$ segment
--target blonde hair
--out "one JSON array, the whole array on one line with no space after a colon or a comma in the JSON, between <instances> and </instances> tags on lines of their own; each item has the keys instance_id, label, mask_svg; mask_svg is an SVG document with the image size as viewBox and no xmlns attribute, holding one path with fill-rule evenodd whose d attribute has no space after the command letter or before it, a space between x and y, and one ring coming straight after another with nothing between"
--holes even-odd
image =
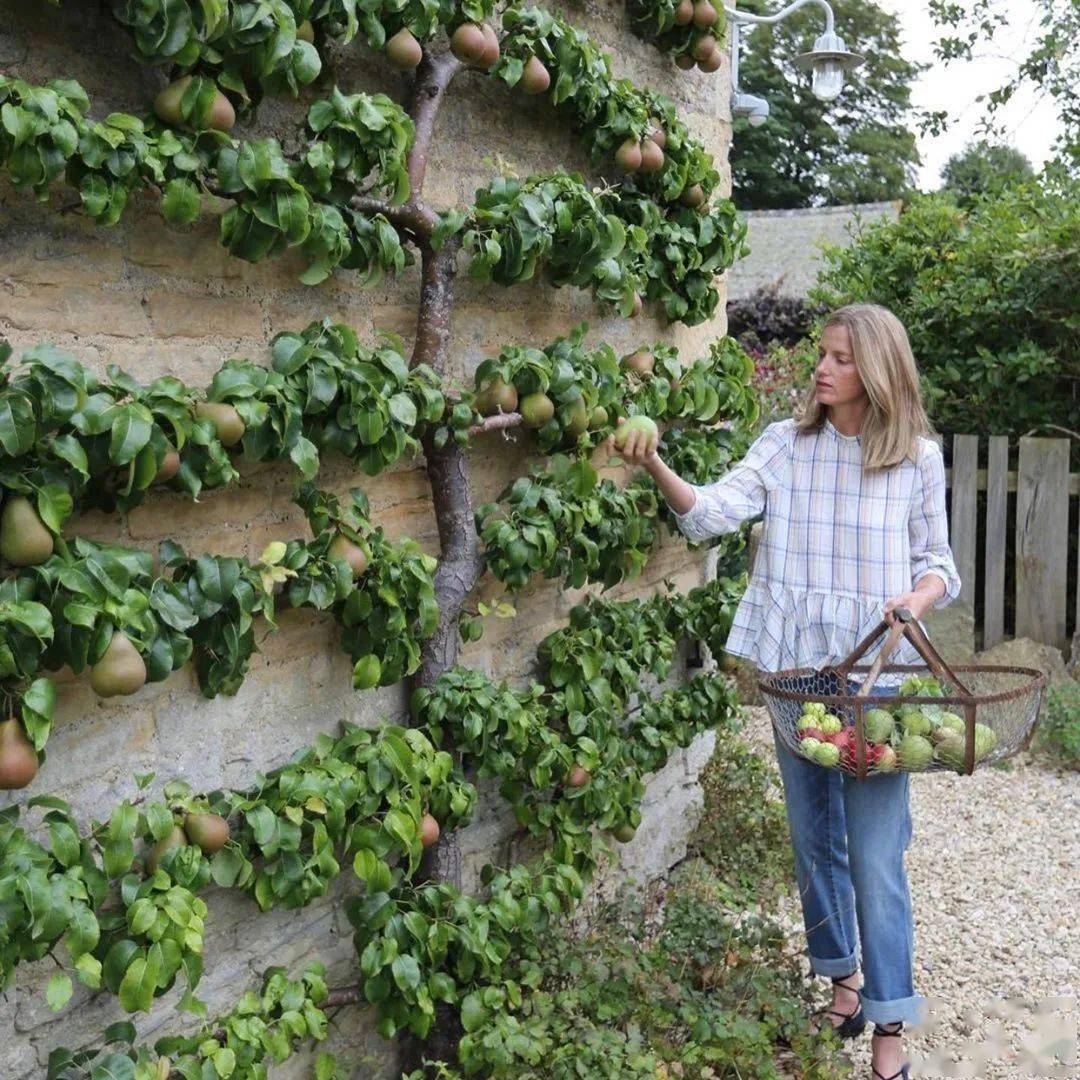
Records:
<instances>
[{"instance_id":1,"label":"blonde hair","mask_svg":"<svg viewBox=\"0 0 1080 1080\"><path fill-rule=\"evenodd\" d=\"M919 463L919 436L937 439L922 402L918 372L906 330L898 318L886 308L873 304L852 304L837 309L826 320L822 329L840 325L848 330L856 369L869 399L861 431L862 466L867 470L887 469L906 459ZM818 401L812 387L795 422L799 433L822 428L827 415L827 407Z\"/></svg>"}]
</instances>

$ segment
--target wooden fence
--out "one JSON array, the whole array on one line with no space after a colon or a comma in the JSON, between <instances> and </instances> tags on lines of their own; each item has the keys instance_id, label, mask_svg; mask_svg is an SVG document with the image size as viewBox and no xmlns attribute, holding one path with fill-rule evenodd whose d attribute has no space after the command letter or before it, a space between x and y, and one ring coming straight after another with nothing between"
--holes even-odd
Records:
<instances>
[{"instance_id":1,"label":"wooden fence","mask_svg":"<svg viewBox=\"0 0 1080 1080\"><path fill-rule=\"evenodd\" d=\"M1008 439L1004 436L989 436L984 468L979 467L980 436L956 435L952 437L952 467L948 469L950 541L962 581L962 592L956 603L974 615L982 609L975 628L982 628L982 648L991 648L1007 635L1029 638L1067 650L1069 632L1080 627L1080 553L1076 523L1080 507L1070 506L1070 500L1080 501L1080 474L1069 474L1070 439L1021 437L1016 470L1010 472ZM1012 626L1006 625L1010 605ZM1011 593L1015 604L1005 603ZM1007 543L1011 532L1015 544Z\"/></svg>"}]
</instances>

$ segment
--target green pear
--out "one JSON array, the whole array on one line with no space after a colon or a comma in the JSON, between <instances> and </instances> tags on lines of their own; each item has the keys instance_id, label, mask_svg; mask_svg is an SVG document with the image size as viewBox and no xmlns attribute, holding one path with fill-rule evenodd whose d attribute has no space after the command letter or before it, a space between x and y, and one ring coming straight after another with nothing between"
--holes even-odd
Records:
<instances>
[{"instance_id":1,"label":"green pear","mask_svg":"<svg viewBox=\"0 0 1080 1080\"><path fill-rule=\"evenodd\" d=\"M133 644L123 633L115 631L101 659L90 668L90 680L92 688L102 697L107 697L133 694L145 684L147 677L145 662Z\"/></svg>"},{"instance_id":2,"label":"green pear","mask_svg":"<svg viewBox=\"0 0 1080 1080\"><path fill-rule=\"evenodd\" d=\"M236 409L231 404L212 402L198 402L196 406L196 414L201 418L209 419L214 425L219 440L225 447L232 447L239 443L245 433L245 426Z\"/></svg>"},{"instance_id":3,"label":"green pear","mask_svg":"<svg viewBox=\"0 0 1080 1080\"><path fill-rule=\"evenodd\" d=\"M171 849L188 845L188 839L183 829L175 824L170 833L151 847L145 857L146 868L152 875L155 871L167 852Z\"/></svg>"},{"instance_id":4,"label":"green pear","mask_svg":"<svg viewBox=\"0 0 1080 1080\"><path fill-rule=\"evenodd\" d=\"M48 559L53 553L53 537L28 499L20 494L7 499L0 517L0 558L14 566L26 566L37 565Z\"/></svg>"}]
</instances>

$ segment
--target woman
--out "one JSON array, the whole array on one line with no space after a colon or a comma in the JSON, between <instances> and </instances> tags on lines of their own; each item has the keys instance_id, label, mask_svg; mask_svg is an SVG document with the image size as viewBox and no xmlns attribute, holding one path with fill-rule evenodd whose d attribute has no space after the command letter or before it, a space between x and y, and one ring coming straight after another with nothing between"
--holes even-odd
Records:
<instances>
[{"instance_id":1,"label":"woman","mask_svg":"<svg viewBox=\"0 0 1080 1080\"><path fill-rule=\"evenodd\" d=\"M905 329L890 311L872 304L842 307L827 320L821 337L814 385L798 417L769 425L741 461L716 483L699 486L682 481L658 458L655 438L632 432L620 454L652 474L686 536L697 541L734 530L764 510L764 529L750 584L739 606L725 649L767 671L838 664L883 617L892 624L894 608L907 607L917 619L955 599L961 586L947 538L944 464L920 399L918 374ZM812 969L834 983L829 1019L842 1038L857 1035L873 1020L873 1076L879 1080L908 1080L909 1064L902 1064L902 1024L919 1020L922 1001L913 988L913 921L903 856L911 837L908 774L901 772L859 780L801 759L776 740ZM920 663L911 644L904 638L893 657L896 663ZM883 675L879 687L894 691L899 677Z\"/></svg>"}]
</instances>

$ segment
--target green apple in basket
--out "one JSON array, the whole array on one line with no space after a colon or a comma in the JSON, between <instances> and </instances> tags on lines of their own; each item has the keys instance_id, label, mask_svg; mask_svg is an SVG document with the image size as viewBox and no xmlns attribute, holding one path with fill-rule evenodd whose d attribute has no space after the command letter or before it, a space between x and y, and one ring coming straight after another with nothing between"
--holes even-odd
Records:
<instances>
[{"instance_id":1,"label":"green apple in basket","mask_svg":"<svg viewBox=\"0 0 1080 1080\"><path fill-rule=\"evenodd\" d=\"M964 734L956 733L939 742L934 752L935 761L961 772L964 767L966 756L966 739ZM997 734L987 725L976 722L975 727L975 762L982 761L997 745Z\"/></svg>"},{"instance_id":2,"label":"green apple in basket","mask_svg":"<svg viewBox=\"0 0 1080 1080\"><path fill-rule=\"evenodd\" d=\"M842 721L835 714L827 713L819 718L818 728L823 734L830 735L838 734L842 730L843 726Z\"/></svg>"},{"instance_id":3,"label":"green apple in basket","mask_svg":"<svg viewBox=\"0 0 1080 1080\"><path fill-rule=\"evenodd\" d=\"M906 735L914 735L923 736L929 734L931 727L929 718L918 705L906 704L901 706L898 711L898 720Z\"/></svg>"},{"instance_id":4,"label":"green apple in basket","mask_svg":"<svg viewBox=\"0 0 1080 1080\"><path fill-rule=\"evenodd\" d=\"M816 750L824 744L815 737L808 737L801 740L799 744L799 750L803 755L812 760L816 760Z\"/></svg>"},{"instance_id":5,"label":"green apple in basket","mask_svg":"<svg viewBox=\"0 0 1080 1080\"><path fill-rule=\"evenodd\" d=\"M839 747L832 743L824 742L819 742L814 751L814 760L820 765L827 768L831 768L836 767L839 763L841 755L841 751Z\"/></svg>"},{"instance_id":6,"label":"green apple in basket","mask_svg":"<svg viewBox=\"0 0 1080 1080\"><path fill-rule=\"evenodd\" d=\"M949 738L958 736L963 737L966 730L964 720L955 713L943 712L940 718L940 724L932 731L932 738L936 743Z\"/></svg>"},{"instance_id":7,"label":"green apple in basket","mask_svg":"<svg viewBox=\"0 0 1080 1080\"><path fill-rule=\"evenodd\" d=\"M804 703L802 711L802 716L818 718L827 715L827 707L821 702L808 701Z\"/></svg>"},{"instance_id":8,"label":"green apple in basket","mask_svg":"<svg viewBox=\"0 0 1080 1080\"><path fill-rule=\"evenodd\" d=\"M866 740L876 743L886 743L894 731L895 723L892 715L887 709L875 708L866 711L863 717Z\"/></svg>"},{"instance_id":9,"label":"green apple in basket","mask_svg":"<svg viewBox=\"0 0 1080 1080\"><path fill-rule=\"evenodd\" d=\"M921 771L927 768L934 758L934 749L930 741L921 734L908 733L899 741L895 751L898 767L906 771Z\"/></svg>"}]
</instances>

